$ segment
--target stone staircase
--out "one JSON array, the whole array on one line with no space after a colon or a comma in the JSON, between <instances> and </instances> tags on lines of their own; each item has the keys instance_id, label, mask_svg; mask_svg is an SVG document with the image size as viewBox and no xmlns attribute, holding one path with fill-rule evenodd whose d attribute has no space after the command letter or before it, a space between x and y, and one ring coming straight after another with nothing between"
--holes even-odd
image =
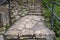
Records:
<instances>
[{"instance_id":1,"label":"stone staircase","mask_svg":"<svg viewBox=\"0 0 60 40\"><path fill-rule=\"evenodd\" d=\"M16 22L15 23L15 24L10 27L5 34L7 40L8 39L19 39L17 38L21 39L25 39L23 40L28 39L32 40L30 39L36 39L36 38L40 40L54 40L55 38L55 33L53 31L46 27L46 26L43 20L43 17L41 16L28 15L24 17Z\"/></svg>"},{"instance_id":2,"label":"stone staircase","mask_svg":"<svg viewBox=\"0 0 60 40\"><path fill-rule=\"evenodd\" d=\"M29 13L30 15L34 15L32 14L37 15L41 15L41 11L42 12L39 6L31 6ZM34 10L34 8L35 8L35 9Z\"/></svg>"},{"instance_id":3,"label":"stone staircase","mask_svg":"<svg viewBox=\"0 0 60 40\"><path fill-rule=\"evenodd\" d=\"M55 33L46 26L44 22L44 19L41 14L42 14L42 9L41 4L34 4L32 5L28 4L24 4L25 7L22 7L22 9L25 9L30 12L28 12L29 15L23 17L19 20L14 23L14 25L13 25L9 28L5 34L5 39L8 40L6 39L11 39L12 40L13 39L20 40L24 39L22 40L55 40Z\"/></svg>"},{"instance_id":4,"label":"stone staircase","mask_svg":"<svg viewBox=\"0 0 60 40\"><path fill-rule=\"evenodd\" d=\"M32 15L41 15L42 14L41 11L42 13L42 8L41 4L33 4L33 5L29 3L28 5L27 3L22 6L25 6L21 8L23 9L27 9L25 10L30 12L27 14Z\"/></svg>"},{"instance_id":5,"label":"stone staircase","mask_svg":"<svg viewBox=\"0 0 60 40\"><path fill-rule=\"evenodd\" d=\"M39 14L43 11L41 11L41 6L39 5L33 5L31 6L30 6L29 10L30 8L29 13L30 14Z\"/></svg>"}]
</instances>

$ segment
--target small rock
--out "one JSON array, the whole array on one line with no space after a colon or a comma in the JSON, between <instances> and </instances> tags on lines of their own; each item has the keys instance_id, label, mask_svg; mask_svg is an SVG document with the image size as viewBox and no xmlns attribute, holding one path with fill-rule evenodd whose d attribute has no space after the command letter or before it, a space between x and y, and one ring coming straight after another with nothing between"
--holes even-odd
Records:
<instances>
[{"instance_id":1,"label":"small rock","mask_svg":"<svg viewBox=\"0 0 60 40\"><path fill-rule=\"evenodd\" d=\"M16 20L21 18L20 17L20 16L15 16Z\"/></svg>"}]
</instances>

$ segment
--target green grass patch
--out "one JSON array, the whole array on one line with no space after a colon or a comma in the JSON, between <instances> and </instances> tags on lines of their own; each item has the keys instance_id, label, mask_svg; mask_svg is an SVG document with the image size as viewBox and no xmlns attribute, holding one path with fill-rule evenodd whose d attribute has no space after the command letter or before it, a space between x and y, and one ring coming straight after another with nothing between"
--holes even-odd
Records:
<instances>
[{"instance_id":1,"label":"green grass patch","mask_svg":"<svg viewBox=\"0 0 60 40\"><path fill-rule=\"evenodd\" d=\"M51 27L51 23L52 15L49 9L43 6L43 15L45 19L46 24L50 29ZM54 22L54 30L56 34L57 37L60 37L60 23L55 17ZM60 17L60 6L57 6L55 5L54 11L57 16Z\"/></svg>"},{"instance_id":2,"label":"green grass patch","mask_svg":"<svg viewBox=\"0 0 60 40\"><path fill-rule=\"evenodd\" d=\"M60 37L57 37L56 40L60 40Z\"/></svg>"}]
</instances>

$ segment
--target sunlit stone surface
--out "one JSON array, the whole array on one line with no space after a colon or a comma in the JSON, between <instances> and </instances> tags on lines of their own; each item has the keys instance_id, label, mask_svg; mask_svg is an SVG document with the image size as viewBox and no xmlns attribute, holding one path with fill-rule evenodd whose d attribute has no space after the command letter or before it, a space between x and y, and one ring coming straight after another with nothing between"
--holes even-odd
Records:
<instances>
[{"instance_id":1,"label":"sunlit stone surface","mask_svg":"<svg viewBox=\"0 0 60 40\"><path fill-rule=\"evenodd\" d=\"M51 30L49 28L46 27L46 25L44 24L43 20L40 19L40 16L31 16L31 15L24 17L21 20L19 20L5 33L5 35L11 35L6 37L10 37L13 36L13 39L15 37L17 38L19 33L19 37L23 35L32 35L32 36L35 35L37 38L45 38L46 40L53 40L55 38L55 33ZM31 19L29 18L31 16ZM36 17L36 19L34 19ZM30 20L29 22L28 20ZM28 20L25 20L28 19ZM36 20L36 19L38 19ZM25 19L24 19L25 18ZM40 20L39 19L40 19ZM32 21L33 20L33 21ZM25 23L25 24L24 24ZM53 35L53 36L52 36Z\"/></svg>"},{"instance_id":2,"label":"sunlit stone surface","mask_svg":"<svg viewBox=\"0 0 60 40\"><path fill-rule=\"evenodd\" d=\"M17 11L20 8L16 7L14 8L16 11L13 11L13 13L14 15L13 16L15 16L15 18L17 18L16 16L18 15L19 16L19 14L22 14L21 16L24 16L24 17L23 17L15 22L13 26L13 25L8 29L7 32L5 33L5 35L7 39L11 39L11 38L14 38L17 39L19 37L19 39L24 39L24 38L28 38L29 37L30 38L31 36L33 36L33 38L40 38L40 40L54 40L55 39L55 33L46 26L44 22L44 19L41 14L43 14L41 12L42 10L41 4L37 3L34 4L34 3L31 3L29 2L29 4L25 4L23 6L20 6L22 8L22 10L20 10L20 12ZM26 15L28 13L29 15ZM23 2L25 2L24 0ZM23 37L24 35L25 37ZM28 6L28 7L25 7ZM26 9L26 8L28 8ZM27 10L28 9L28 11ZM17 13L15 14L15 13ZM29 36L29 35L31 35ZM36 0L37 1L37 0ZM16 9L15 8L16 8ZM18 9L17 9L18 8ZM26 16L25 16L26 15ZM19 18L19 17L18 17ZM31 40L32 40L32 39Z\"/></svg>"}]
</instances>

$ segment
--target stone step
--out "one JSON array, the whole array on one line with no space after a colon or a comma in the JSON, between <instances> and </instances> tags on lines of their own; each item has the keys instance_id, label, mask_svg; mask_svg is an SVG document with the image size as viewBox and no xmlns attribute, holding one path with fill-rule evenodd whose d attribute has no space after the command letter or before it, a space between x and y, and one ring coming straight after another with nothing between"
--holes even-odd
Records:
<instances>
[{"instance_id":1,"label":"stone step","mask_svg":"<svg viewBox=\"0 0 60 40\"><path fill-rule=\"evenodd\" d=\"M39 5L31 5L33 6L29 6L32 7L42 7Z\"/></svg>"},{"instance_id":2,"label":"stone step","mask_svg":"<svg viewBox=\"0 0 60 40\"><path fill-rule=\"evenodd\" d=\"M34 13L30 12L29 11L29 15L42 15L42 13L38 12L40 13L34 12L36 13L32 12Z\"/></svg>"},{"instance_id":3,"label":"stone step","mask_svg":"<svg viewBox=\"0 0 60 40\"><path fill-rule=\"evenodd\" d=\"M4 38L9 39L17 39L19 36L19 39L31 38L29 39L34 38L41 38L39 40L54 40L55 36L55 33L51 30L45 26L44 21L42 16L29 15L26 16L22 18L16 22L14 23L15 24L10 27L12 28L9 28L5 34L6 37ZM43 38L44 38L45 39L43 39Z\"/></svg>"},{"instance_id":4,"label":"stone step","mask_svg":"<svg viewBox=\"0 0 60 40\"><path fill-rule=\"evenodd\" d=\"M30 4L26 3L22 5L24 5L35 6L41 6L41 4Z\"/></svg>"},{"instance_id":5,"label":"stone step","mask_svg":"<svg viewBox=\"0 0 60 40\"><path fill-rule=\"evenodd\" d=\"M41 13L43 11L29 11L29 13Z\"/></svg>"},{"instance_id":6,"label":"stone step","mask_svg":"<svg viewBox=\"0 0 60 40\"><path fill-rule=\"evenodd\" d=\"M39 10L29 10L30 13L41 13L43 11Z\"/></svg>"},{"instance_id":7,"label":"stone step","mask_svg":"<svg viewBox=\"0 0 60 40\"><path fill-rule=\"evenodd\" d=\"M41 11L30 11L28 12L33 14L34 13L41 13Z\"/></svg>"},{"instance_id":8,"label":"stone step","mask_svg":"<svg viewBox=\"0 0 60 40\"><path fill-rule=\"evenodd\" d=\"M34 10L37 9L41 9L43 7L30 7L28 8L33 10L34 8Z\"/></svg>"},{"instance_id":9,"label":"stone step","mask_svg":"<svg viewBox=\"0 0 60 40\"><path fill-rule=\"evenodd\" d=\"M24 6L28 6L28 4L24 4Z\"/></svg>"},{"instance_id":10,"label":"stone step","mask_svg":"<svg viewBox=\"0 0 60 40\"><path fill-rule=\"evenodd\" d=\"M28 6L31 8L41 8L41 6Z\"/></svg>"},{"instance_id":11,"label":"stone step","mask_svg":"<svg viewBox=\"0 0 60 40\"><path fill-rule=\"evenodd\" d=\"M41 11L41 9L30 9L30 11Z\"/></svg>"},{"instance_id":12,"label":"stone step","mask_svg":"<svg viewBox=\"0 0 60 40\"><path fill-rule=\"evenodd\" d=\"M42 7L38 8L32 7L34 8L30 8L28 9L33 10L42 9L40 8Z\"/></svg>"},{"instance_id":13,"label":"stone step","mask_svg":"<svg viewBox=\"0 0 60 40\"><path fill-rule=\"evenodd\" d=\"M41 8L32 8L24 7L20 7L23 9L35 10L41 10Z\"/></svg>"}]
</instances>

